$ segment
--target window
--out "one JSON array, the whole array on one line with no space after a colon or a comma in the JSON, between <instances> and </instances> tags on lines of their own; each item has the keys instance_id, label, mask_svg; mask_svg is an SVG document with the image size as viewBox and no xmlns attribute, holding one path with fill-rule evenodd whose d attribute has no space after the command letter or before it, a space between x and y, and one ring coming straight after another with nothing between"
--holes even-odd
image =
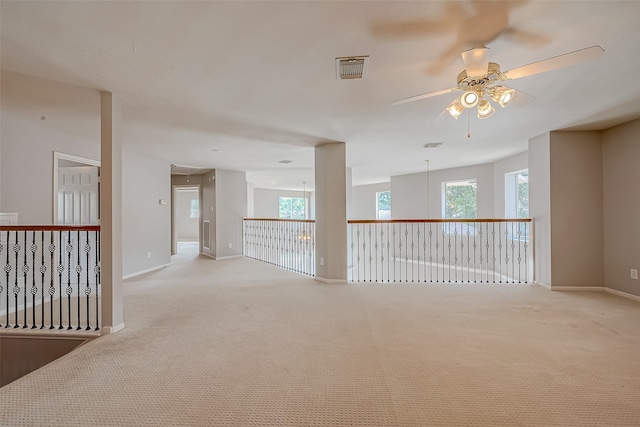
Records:
<instances>
[{"instance_id":1,"label":"window","mask_svg":"<svg viewBox=\"0 0 640 427\"><path fill-rule=\"evenodd\" d=\"M305 198L289 197L279 197L279 218L286 219L305 219Z\"/></svg>"},{"instance_id":2,"label":"window","mask_svg":"<svg viewBox=\"0 0 640 427\"><path fill-rule=\"evenodd\" d=\"M529 182L528 169L505 174L505 217L510 218L529 218L529 193L528 184ZM526 224L520 222L518 231L520 240L528 239L529 232ZM516 240L519 237L515 236Z\"/></svg>"},{"instance_id":3,"label":"window","mask_svg":"<svg viewBox=\"0 0 640 427\"><path fill-rule=\"evenodd\" d=\"M199 200L197 199L192 199L190 202L190 218L199 218L199 212L200 214L199 205Z\"/></svg>"},{"instance_id":4,"label":"window","mask_svg":"<svg viewBox=\"0 0 640 427\"><path fill-rule=\"evenodd\" d=\"M477 217L477 192L476 179L471 180L467 180L444 182L442 184L442 217L448 219L469 219ZM443 226L443 232L448 233L452 233L456 232L460 234L470 233L475 234L475 225L464 223L445 223Z\"/></svg>"},{"instance_id":5,"label":"window","mask_svg":"<svg viewBox=\"0 0 640 427\"><path fill-rule=\"evenodd\" d=\"M510 218L529 218L529 197L528 184L529 180L528 173L528 169L505 174L505 217Z\"/></svg>"},{"instance_id":6,"label":"window","mask_svg":"<svg viewBox=\"0 0 640 427\"><path fill-rule=\"evenodd\" d=\"M458 219L468 219L477 217L477 197L476 180L470 180L442 182L442 214L443 218Z\"/></svg>"},{"instance_id":7,"label":"window","mask_svg":"<svg viewBox=\"0 0 640 427\"><path fill-rule=\"evenodd\" d=\"M390 191L386 191L382 192L376 192L376 219L381 220L387 220L391 219L391 196Z\"/></svg>"}]
</instances>

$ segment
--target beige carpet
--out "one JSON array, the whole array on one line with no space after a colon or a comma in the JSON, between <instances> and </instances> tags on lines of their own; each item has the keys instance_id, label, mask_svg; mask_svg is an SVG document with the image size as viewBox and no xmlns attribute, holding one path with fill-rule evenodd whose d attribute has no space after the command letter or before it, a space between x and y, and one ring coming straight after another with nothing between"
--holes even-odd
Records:
<instances>
[{"instance_id":1,"label":"beige carpet","mask_svg":"<svg viewBox=\"0 0 640 427\"><path fill-rule=\"evenodd\" d=\"M640 303L603 293L557 293L536 286L494 285L360 284L328 285L248 259L215 260L180 255L165 269L126 282L125 331L101 338L0 389L0 424L6 426L453 426L640 426Z\"/></svg>"}]
</instances>

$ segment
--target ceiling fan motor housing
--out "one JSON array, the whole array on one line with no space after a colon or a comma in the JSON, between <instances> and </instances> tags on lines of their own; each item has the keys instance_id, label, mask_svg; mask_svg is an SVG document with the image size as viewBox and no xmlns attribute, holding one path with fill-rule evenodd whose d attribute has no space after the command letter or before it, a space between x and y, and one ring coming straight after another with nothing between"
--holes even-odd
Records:
<instances>
[{"instance_id":1,"label":"ceiling fan motor housing","mask_svg":"<svg viewBox=\"0 0 640 427\"><path fill-rule=\"evenodd\" d=\"M479 86L486 86L491 84L496 81L501 79L500 67L499 64L493 62L489 62L488 71L484 76L480 77L468 77L466 70L461 71L457 78L457 82L458 86L461 90L465 90Z\"/></svg>"}]
</instances>

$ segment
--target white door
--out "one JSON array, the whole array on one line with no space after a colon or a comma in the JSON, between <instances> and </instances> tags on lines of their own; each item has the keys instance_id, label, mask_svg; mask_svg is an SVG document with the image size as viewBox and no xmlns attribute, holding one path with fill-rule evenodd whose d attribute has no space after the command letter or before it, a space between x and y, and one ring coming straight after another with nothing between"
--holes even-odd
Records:
<instances>
[{"instance_id":1,"label":"white door","mask_svg":"<svg viewBox=\"0 0 640 427\"><path fill-rule=\"evenodd\" d=\"M97 166L80 166L76 167L58 167L58 188L57 223L65 225L77 225L98 224L98 189L99 175Z\"/></svg>"}]
</instances>

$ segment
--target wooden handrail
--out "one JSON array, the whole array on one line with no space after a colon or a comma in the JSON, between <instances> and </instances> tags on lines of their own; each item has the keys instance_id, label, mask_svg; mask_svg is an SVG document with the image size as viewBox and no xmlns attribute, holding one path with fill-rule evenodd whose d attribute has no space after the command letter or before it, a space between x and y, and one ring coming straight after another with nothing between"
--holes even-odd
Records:
<instances>
[{"instance_id":1,"label":"wooden handrail","mask_svg":"<svg viewBox=\"0 0 640 427\"><path fill-rule=\"evenodd\" d=\"M245 221L251 220L252 221L264 221L285 222L290 222L311 223L315 223L315 220L311 219L303 219L305 220L297 219L293 219L271 218L244 218Z\"/></svg>"},{"instance_id":2,"label":"wooden handrail","mask_svg":"<svg viewBox=\"0 0 640 427\"><path fill-rule=\"evenodd\" d=\"M406 219L384 220L348 220L348 224L361 223L435 223L486 223L484 222L492 223L531 222L532 218L505 219L496 218L491 219Z\"/></svg>"},{"instance_id":3,"label":"wooden handrail","mask_svg":"<svg viewBox=\"0 0 640 427\"><path fill-rule=\"evenodd\" d=\"M469 223L490 222L488 223L499 222L504 223L519 222L532 222L531 218L493 218L489 219L406 219L384 220L349 220L346 222L350 224L357 223L421 223L425 222L440 223L451 223L456 222ZM302 222L311 223L316 221L314 220L282 219L278 218L244 218L245 221L249 220L260 221L271 221L294 222Z\"/></svg>"},{"instance_id":4,"label":"wooden handrail","mask_svg":"<svg viewBox=\"0 0 640 427\"><path fill-rule=\"evenodd\" d=\"M100 231L100 225L80 225L76 226L72 225L12 225L8 226L0 226L0 231Z\"/></svg>"}]
</instances>

